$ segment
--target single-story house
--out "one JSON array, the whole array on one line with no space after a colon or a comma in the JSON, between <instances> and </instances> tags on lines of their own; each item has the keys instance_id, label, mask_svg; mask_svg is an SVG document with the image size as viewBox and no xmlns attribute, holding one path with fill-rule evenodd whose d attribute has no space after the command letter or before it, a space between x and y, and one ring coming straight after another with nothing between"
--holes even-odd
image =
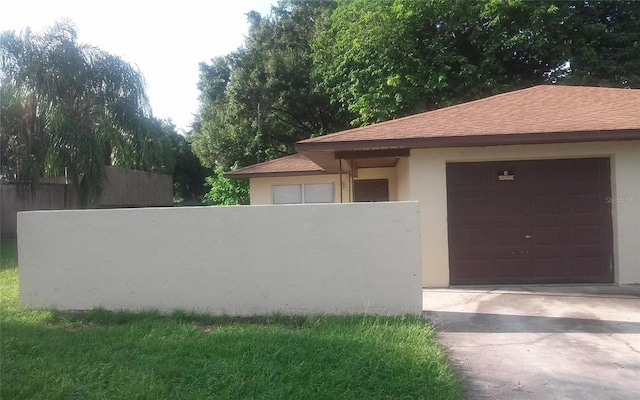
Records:
<instances>
[{"instance_id":1,"label":"single-story house","mask_svg":"<svg viewBox=\"0 0 640 400\"><path fill-rule=\"evenodd\" d=\"M251 204L265 204L416 200L420 202L423 281L424 287L443 287L451 285L495 284L640 283L640 90L591 87L543 85L515 91L445 108L297 142L297 154L235 170L225 175L230 178L249 180Z\"/></svg>"}]
</instances>

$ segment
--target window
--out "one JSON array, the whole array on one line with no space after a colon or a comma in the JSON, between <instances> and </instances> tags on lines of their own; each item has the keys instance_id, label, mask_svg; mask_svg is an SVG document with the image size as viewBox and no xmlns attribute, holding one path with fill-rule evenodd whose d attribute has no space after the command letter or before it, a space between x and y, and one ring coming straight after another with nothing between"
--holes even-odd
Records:
<instances>
[{"instance_id":1,"label":"window","mask_svg":"<svg viewBox=\"0 0 640 400\"><path fill-rule=\"evenodd\" d=\"M304 203L334 203L334 186L333 182L328 184L311 184L303 185L304 191Z\"/></svg>"},{"instance_id":2,"label":"window","mask_svg":"<svg viewBox=\"0 0 640 400\"><path fill-rule=\"evenodd\" d=\"M324 183L322 184L303 184L281 185L273 185L273 204L293 204L316 203L334 203L334 183Z\"/></svg>"}]
</instances>

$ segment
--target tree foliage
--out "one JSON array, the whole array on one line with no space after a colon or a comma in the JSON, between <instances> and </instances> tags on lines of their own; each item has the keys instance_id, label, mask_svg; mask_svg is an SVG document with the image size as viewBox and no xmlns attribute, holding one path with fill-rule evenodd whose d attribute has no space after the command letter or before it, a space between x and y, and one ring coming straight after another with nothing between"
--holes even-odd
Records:
<instances>
[{"instance_id":1,"label":"tree foliage","mask_svg":"<svg viewBox=\"0 0 640 400\"><path fill-rule=\"evenodd\" d=\"M359 126L544 83L597 85L619 87L640 87L640 1L547 1L501 0L460 1L442 0L291 0L280 2L268 18L253 12L248 14L250 30L243 47L228 55L200 65L200 111L189 140L195 153L205 165L218 171L209 181L212 187L223 186L220 172L293 153L295 141L347 128L349 124Z\"/></svg>"},{"instance_id":2,"label":"tree foliage","mask_svg":"<svg viewBox=\"0 0 640 400\"><path fill-rule=\"evenodd\" d=\"M174 165L173 172L174 194L174 199L181 201L190 202L201 200L207 191L205 185L205 179L211 174L211 170L202 166L199 160L193 153L190 145L186 137L178 133L174 124L169 121L163 121L162 123L165 134L170 140Z\"/></svg>"},{"instance_id":3,"label":"tree foliage","mask_svg":"<svg viewBox=\"0 0 640 400\"><path fill-rule=\"evenodd\" d=\"M224 57L219 57L200 65L200 77L201 105L197 120L189 139L196 154L206 166L226 170L276 158L293 152L295 142L312 136L335 131L346 127L346 120L337 105L332 105L328 96L318 91L313 83L313 69L310 44L314 34L316 22L334 5L330 2L306 1L282 1L267 18L253 11L248 14L250 29L244 46L237 51Z\"/></svg>"},{"instance_id":4,"label":"tree foliage","mask_svg":"<svg viewBox=\"0 0 640 400\"><path fill-rule=\"evenodd\" d=\"M110 165L166 173L172 173L171 143L163 132L162 122L152 118L145 91L144 79L139 71L120 58L102 50L77 41L77 32L70 22L62 21L38 35L28 30L19 35L9 31L0 33L0 125L2 178L25 183L36 183L42 176L60 176L66 172L71 182L79 187L82 202L86 204L100 194L105 180L105 166Z\"/></svg>"},{"instance_id":5,"label":"tree foliage","mask_svg":"<svg viewBox=\"0 0 640 400\"><path fill-rule=\"evenodd\" d=\"M205 203L209 205L248 205L250 201L249 194L249 183L245 181L234 180L224 177L224 170L219 167L214 171L214 175L206 178L206 186L210 189L205 195Z\"/></svg>"},{"instance_id":6,"label":"tree foliage","mask_svg":"<svg viewBox=\"0 0 640 400\"><path fill-rule=\"evenodd\" d=\"M353 117L352 124L363 125L470 100L501 92L549 82L613 86L618 87L640 87L640 2L577 2L483 0L475 2L442 0L339 0L336 8L318 34L313 44L314 66L324 89L334 101L350 111Z\"/></svg>"}]
</instances>

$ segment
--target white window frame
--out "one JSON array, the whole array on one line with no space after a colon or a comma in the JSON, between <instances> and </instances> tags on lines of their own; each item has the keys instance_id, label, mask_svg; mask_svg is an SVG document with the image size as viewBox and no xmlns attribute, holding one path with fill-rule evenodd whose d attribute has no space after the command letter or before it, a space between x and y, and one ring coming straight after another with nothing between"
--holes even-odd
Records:
<instances>
[{"instance_id":1,"label":"white window frame","mask_svg":"<svg viewBox=\"0 0 640 400\"><path fill-rule=\"evenodd\" d=\"M296 184L276 184L272 185L272 204L324 204L335 203L335 182L325 182L323 183L318 183ZM331 201L321 201L307 202L305 187L312 186L316 185L331 186ZM283 186L291 187L295 186L299 187L301 203L293 202L276 202L276 188L279 187L285 187Z\"/></svg>"}]
</instances>

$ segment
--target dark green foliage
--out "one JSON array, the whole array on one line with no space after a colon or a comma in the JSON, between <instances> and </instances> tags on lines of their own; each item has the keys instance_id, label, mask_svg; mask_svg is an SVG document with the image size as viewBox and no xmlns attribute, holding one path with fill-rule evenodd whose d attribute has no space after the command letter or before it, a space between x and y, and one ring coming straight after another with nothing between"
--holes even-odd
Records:
<instances>
[{"instance_id":1,"label":"dark green foliage","mask_svg":"<svg viewBox=\"0 0 640 400\"><path fill-rule=\"evenodd\" d=\"M171 122L163 122L165 133L170 140L174 165L173 172L174 194L174 199L184 202L192 202L202 198L206 194L205 182L205 178L210 175L211 170L202 166L199 160L193 153L190 145L186 137L177 132L175 127Z\"/></svg>"},{"instance_id":2,"label":"dark green foliage","mask_svg":"<svg viewBox=\"0 0 640 400\"><path fill-rule=\"evenodd\" d=\"M640 1L590 1L588 2L558 2L559 13L564 16L564 28L562 40L570 45L570 72L566 77L566 81L572 84L580 84L619 87L640 88Z\"/></svg>"},{"instance_id":3,"label":"dark green foliage","mask_svg":"<svg viewBox=\"0 0 640 400\"><path fill-rule=\"evenodd\" d=\"M352 112L354 125L362 125L475 99L489 95L539 84L560 82L621 87L640 87L640 2L593 2L511 1L489 0L480 1L420 0L354 0L339 2L329 21L319 33L313 45L316 72L321 77L322 85L333 100Z\"/></svg>"},{"instance_id":4,"label":"dark green foliage","mask_svg":"<svg viewBox=\"0 0 640 400\"><path fill-rule=\"evenodd\" d=\"M249 192L249 182L229 179L223 176L224 172L221 167L216 167L214 175L206 178L206 186L210 188L209 192L205 196L205 203L209 205L247 205L250 203Z\"/></svg>"},{"instance_id":5,"label":"dark green foliage","mask_svg":"<svg viewBox=\"0 0 640 400\"><path fill-rule=\"evenodd\" d=\"M234 53L200 65L201 109L189 139L195 153L206 166L224 171L292 154L295 141L348 128L348 124L359 126L472 100L495 94L546 83L595 85L618 87L640 87L640 2L482 0L478 1L425 0L350 0L328 1L282 1L268 17L249 12L251 28L244 46Z\"/></svg>"},{"instance_id":6,"label":"dark green foliage","mask_svg":"<svg viewBox=\"0 0 640 400\"><path fill-rule=\"evenodd\" d=\"M77 30L68 22L60 22L39 35L27 30L21 36L9 31L0 33L0 125L2 178L29 184L36 183L42 176L62 176L66 173L73 184L79 187L82 203L87 204L101 193L105 178L105 166L110 165L171 174L173 169L170 144L158 121L152 118L145 91L145 83L139 71L118 57L91 46L77 42Z\"/></svg>"},{"instance_id":7,"label":"dark green foliage","mask_svg":"<svg viewBox=\"0 0 640 400\"><path fill-rule=\"evenodd\" d=\"M265 18L254 12L248 14L251 27L244 46L236 52L200 65L201 108L194 129L190 137L194 152L206 166L228 170L234 166L241 167L293 153L295 142L312 136L335 131L347 126L341 114L339 108L330 104L329 97L317 91L313 82L313 76L310 43L313 37L316 21L333 6L333 2L303 1L285 1L274 7L271 15Z\"/></svg>"}]
</instances>

